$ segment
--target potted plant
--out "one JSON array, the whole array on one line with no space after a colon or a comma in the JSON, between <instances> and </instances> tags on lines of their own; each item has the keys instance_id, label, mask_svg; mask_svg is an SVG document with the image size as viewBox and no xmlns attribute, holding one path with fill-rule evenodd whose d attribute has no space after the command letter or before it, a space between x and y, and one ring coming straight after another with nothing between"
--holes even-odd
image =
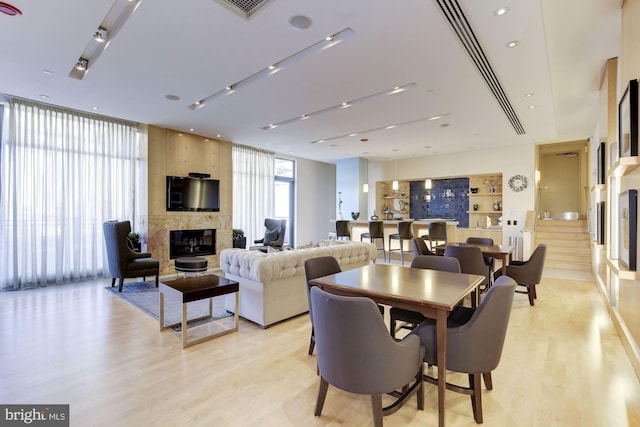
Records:
<instances>
[{"instance_id":1,"label":"potted plant","mask_svg":"<svg viewBox=\"0 0 640 427\"><path fill-rule=\"evenodd\" d=\"M131 249L135 251L140 252L141 250L140 233L134 232L130 232L127 237L128 244Z\"/></svg>"},{"instance_id":2,"label":"potted plant","mask_svg":"<svg viewBox=\"0 0 640 427\"><path fill-rule=\"evenodd\" d=\"M234 229L236 228L232 229L233 235L233 248L247 249L246 248L246 238L242 229Z\"/></svg>"}]
</instances>

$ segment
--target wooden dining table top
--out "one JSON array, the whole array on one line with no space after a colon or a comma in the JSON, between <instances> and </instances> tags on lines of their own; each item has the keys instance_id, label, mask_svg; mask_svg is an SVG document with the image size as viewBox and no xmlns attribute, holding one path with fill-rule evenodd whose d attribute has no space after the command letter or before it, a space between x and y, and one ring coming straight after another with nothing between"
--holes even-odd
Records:
<instances>
[{"instance_id":1,"label":"wooden dining table top","mask_svg":"<svg viewBox=\"0 0 640 427\"><path fill-rule=\"evenodd\" d=\"M424 269L410 268L398 265L380 264L371 264L366 266L345 271L335 274L314 279L311 283L338 293L369 297L381 303L398 307L403 307L433 315L430 311L434 309L450 311L483 280L483 276Z\"/></svg>"},{"instance_id":2,"label":"wooden dining table top","mask_svg":"<svg viewBox=\"0 0 640 427\"><path fill-rule=\"evenodd\" d=\"M515 247L508 245L498 245L500 244L488 245L475 243L457 242L449 242L445 245L440 245L436 247L436 252L439 256L444 253L445 247L447 245L452 245L466 247L479 247L484 255L489 256L500 257L504 257L509 255L513 253Z\"/></svg>"}]
</instances>

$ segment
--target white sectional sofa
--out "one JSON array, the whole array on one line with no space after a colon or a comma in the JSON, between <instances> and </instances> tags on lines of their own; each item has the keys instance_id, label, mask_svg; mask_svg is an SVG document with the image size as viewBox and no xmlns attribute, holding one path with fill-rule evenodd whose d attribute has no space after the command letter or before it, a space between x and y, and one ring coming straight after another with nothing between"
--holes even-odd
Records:
<instances>
[{"instance_id":1,"label":"white sectional sofa","mask_svg":"<svg viewBox=\"0 0 640 427\"><path fill-rule=\"evenodd\" d=\"M220 267L227 277L240 283L239 308L239 315L265 328L278 322L309 311L304 263L306 259L323 256L335 256L342 270L346 270L366 265L375 260L377 253L376 246L367 242L337 241L322 244L318 247L288 250L267 253L238 249L223 249L220 254ZM225 303L226 309L231 312L235 312L235 295L227 295Z\"/></svg>"}]
</instances>

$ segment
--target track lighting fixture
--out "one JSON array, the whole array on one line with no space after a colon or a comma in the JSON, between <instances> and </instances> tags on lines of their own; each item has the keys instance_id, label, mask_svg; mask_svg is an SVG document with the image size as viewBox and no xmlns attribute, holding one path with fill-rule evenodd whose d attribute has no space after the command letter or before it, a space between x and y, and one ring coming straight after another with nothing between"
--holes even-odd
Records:
<instances>
[{"instance_id":1,"label":"track lighting fixture","mask_svg":"<svg viewBox=\"0 0 640 427\"><path fill-rule=\"evenodd\" d=\"M80 71L86 71L88 68L88 60L83 58L80 58L77 62L75 66L76 69Z\"/></svg>"},{"instance_id":2,"label":"track lighting fixture","mask_svg":"<svg viewBox=\"0 0 640 427\"><path fill-rule=\"evenodd\" d=\"M100 43L105 43L107 40L108 35L108 31L104 28L103 27L99 27L97 31L94 33L93 38L96 41Z\"/></svg>"}]
</instances>

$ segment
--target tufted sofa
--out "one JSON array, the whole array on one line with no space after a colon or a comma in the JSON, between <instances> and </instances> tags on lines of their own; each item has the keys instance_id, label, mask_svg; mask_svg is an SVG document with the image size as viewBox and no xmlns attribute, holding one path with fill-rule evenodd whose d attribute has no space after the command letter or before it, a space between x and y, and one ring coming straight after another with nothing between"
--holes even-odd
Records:
<instances>
[{"instance_id":1,"label":"tufted sofa","mask_svg":"<svg viewBox=\"0 0 640 427\"><path fill-rule=\"evenodd\" d=\"M278 322L309 311L304 263L306 259L322 256L334 256L343 270L364 266L375 260L377 253L376 246L370 243L349 241L325 243L318 247L280 251L267 253L238 249L223 249L220 254L220 267L227 277L240 283L239 308L239 315L265 328ZM228 295L225 302L226 309L232 313L235 309L235 296Z\"/></svg>"}]
</instances>

